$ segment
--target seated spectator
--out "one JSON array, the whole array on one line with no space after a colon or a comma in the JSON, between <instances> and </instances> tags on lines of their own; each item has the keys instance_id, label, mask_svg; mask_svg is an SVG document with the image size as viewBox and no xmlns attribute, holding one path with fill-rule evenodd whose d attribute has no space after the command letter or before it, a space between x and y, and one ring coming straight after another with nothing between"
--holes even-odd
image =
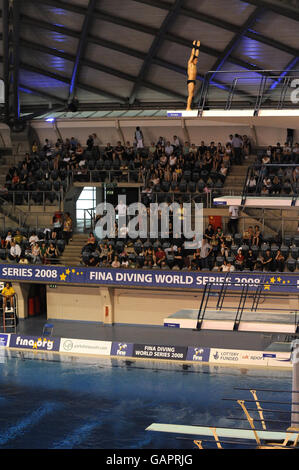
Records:
<instances>
[{"instance_id":1,"label":"seated spectator","mask_svg":"<svg viewBox=\"0 0 299 470\"><path fill-rule=\"evenodd\" d=\"M275 195L280 194L282 188L281 183L281 182L278 177L279 176L274 176L272 183L272 186L270 190L270 194L274 194Z\"/></svg>"},{"instance_id":2,"label":"seated spectator","mask_svg":"<svg viewBox=\"0 0 299 470\"><path fill-rule=\"evenodd\" d=\"M251 249L249 249L246 258L245 263L245 267L251 271L253 271L255 263L256 263L256 257Z\"/></svg>"},{"instance_id":3,"label":"seated spectator","mask_svg":"<svg viewBox=\"0 0 299 470\"><path fill-rule=\"evenodd\" d=\"M225 259L223 263L219 268L219 271L224 272L233 272L235 271L235 267L229 262L228 263Z\"/></svg>"},{"instance_id":4,"label":"seated spectator","mask_svg":"<svg viewBox=\"0 0 299 470\"><path fill-rule=\"evenodd\" d=\"M51 264L51 261L57 260L57 259L59 256L58 250L57 249L53 242L50 242L50 243L46 251L46 260L47 264Z\"/></svg>"},{"instance_id":5,"label":"seated spectator","mask_svg":"<svg viewBox=\"0 0 299 470\"><path fill-rule=\"evenodd\" d=\"M16 230L16 232L14 236L14 239L17 244L21 245L21 243L25 240L25 236L23 236L20 232L20 230Z\"/></svg>"},{"instance_id":6,"label":"seated spectator","mask_svg":"<svg viewBox=\"0 0 299 470\"><path fill-rule=\"evenodd\" d=\"M3 301L3 305L2 307L4 312L6 311L8 303L9 303L11 308L15 307L14 306L14 299L15 291L13 287L12 286L11 282L6 282L4 287L1 292L2 297Z\"/></svg>"},{"instance_id":7,"label":"seated spectator","mask_svg":"<svg viewBox=\"0 0 299 470\"><path fill-rule=\"evenodd\" d=\"M251 226L249 226L243 233L243 240L246 245L251 246L254 233L253 227Z\"/></svg>"},{"instance_id":8,"label":"seated spectator","mask_svg":"<svg viewBox=\"0 0 299 470\"><path fill-rule=\"evenodd\" d=\"M19 260L21 255L21 247L13 240L12 239L8 257L11 261L15 261L17 264Z\"/></svg>"},{"instance_id":9,"label":"seated spectator","mask_svg":"<svg viewBox=\"0 0 299 470\"><path fill-rule=\"evenodd\" d=\"M11 243L13 240L12 232L10 231L8 231L5 239L5 248L10 249L11 245Z\"/></svg>"},{"instance_id":10,"label":"seated spectator","mask_svg":"<svg viewBox=\"0 0 299 470\"><path fill-rule=\"evenodd\" d=\"M245 259L241 248L239 248L237 252L237 254L235 258L235 265L236 269L242 271L244 268Z\"/></svg>"},{"instance_id":11,"label":"seated spectator","mask_svg":"<svg viewBox=\"0 0 299 470\"><path fill-rule=\"evenodd\" d=\"M164 250L160 247L156 250L155 254L156 262L156 264L159 266L161 266L162 261L165 261L166 259L166 254Z\"/></svg>"},{"instance_id":12,"label":"seated spectator","mask_svg":"<svg viewBox=\"0 0 299 470\"><path fill-rule=\"evenodd\" d=\"M41 262L40 252L40 248L37 242L34 242L31 246L31 259L33 264L36 264Z\"/></svg>"},{"instance_id":13,"label":"seated spectator","mask_svg":"<svg viewBox=\"0 0 299 470\"><path fill-rule=\"evenodd\" d=\"M212 240L212 236L215 234L214 229L212 224L209 224L204 233L205 236L207 240L211 241Z\"/></svg>"},{"instance_id":14,"label":"seated spectator","mask_svg":"<svg viewBox=\"0 0 299 470\"><path fill-rule=\"evenodd\" d=\"M260 260L262 265L263 270L268 271L272 271L273 269L273 257L270 250L266 250L266 251L263 257L262 255Z\"/></svg>"},{"instance_id":15,"label":"seated spectator","mask_svg":"<svg viewBox=\"0 0 299 470\"><path fill-rule=\"evenodd\" d=\"M99 266L99 262L92 254L87 260L86 258L84 263L86 267L97 267Z\"/></svg>"},{"instance_id":16,"label":"seated spectator","mask_svg":"<svg viewBox=\"0 0 299 470\"><path fill-rule=\"evenodd\" d=\"M91 232L90 231L89 236L86 243L86 248L89 248L95 250L96 248L96 239L93 233Z\"/></svg>"},{"instance_id":17,"label":"seated spectator","mask_svg":"<svg viewBox=\"0 0 299 470\"><path fill-rule=\"evenodd\" d=\"M29 238L29 242L31 246L35 243L39 242L39 239L36 233L37 232L32 232Z\"/></svg>"},{"instance_id":18,"label":"seated spectator","mask_svg":"<svg viewBox=\"0 0 299 470\"><path fill-rule=\"evenodd\" d=\"M285 259L280 250L278 250L274 258L273 263L273 270L276 271L283 272L285 267Z\"/></svg>"}]
</instances>

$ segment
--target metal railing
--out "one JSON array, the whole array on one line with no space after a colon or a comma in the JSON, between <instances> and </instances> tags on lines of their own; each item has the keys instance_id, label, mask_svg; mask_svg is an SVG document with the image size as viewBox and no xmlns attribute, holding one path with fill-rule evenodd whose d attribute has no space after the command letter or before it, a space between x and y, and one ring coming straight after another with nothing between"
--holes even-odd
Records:
<instances>
[{"instance_id":1,"label":"metal railing","mask_svg":"<svg viewBox=\"0 0 299 470\"><path fill-rule=\"evenodd\" d=\"M299 70L286 73L286 70L267 70L247 71L238 70L236 71L209 71L205 76L199 98L199 110L201 114L206 108L211 106L227 110L235 108L240 109L253 109L255 116L262 109L279 109L298 108L298 102L296 88L298 88ZM214 86L217 81L217 87Z\"/></svg>"},{"instance_id":2,"label":"metal railing","mask_svg":"<svg viewBox=\"0 0 299 470\"><path fill-rule=\"evenodd\" d=\"M14 210L18 210L16 206L25 206L29 212L33 205L39 205L43 207L44 210L49 203L54 204L59 206L60 211L62 207L63 197L63 193L62 189L59 191L37 191L39 190L31 191L9 191L1 195L2 205L1 205L3 210L6 204L10 205Z\"/></svg>"},{"instance_id":3,"label":"metal railing","mask_svg":"<svg viewBox=\"0 0 299 470\"><path fill-rule=\"evenodd\" d=\"M73 183L79 182L88 183L113 183L114 181L126 183L137 183L141 184L141 185L145 183L145 175L141 174L139 170L115 169L108 169L103 168L99 169L93 169L79 170L79 173L74 170L71 171L70 175Z\"/></svg>"},{"instance_id":4,"label":"metal railing","mask_svg":"<svg viewBox=\"0 0 299 470\"><path fill-rule=\"evenodd\" d=\"M246 177L244 183L242 194L241 202L241 206L244 205L248 196L267 197L274 197L276 194L261 194L261 190L263 185L263 179L272 175L271 170L274 171L273 175L276 176L275 170L281 170L289 168L293 170L299 166L298 164L283 163L267 164L257 163L248 167ZM291 194L292 200L291 205L294 206L298 197L299 185L299 179L295 182L290 180L289 192L283 193L283 186L283 182L279 197L283 194L286 196L290 196ZM256 176L256 185L254 190L250 191L249 181L252 176ZM258 172L258 175L255 174Z\"/></svg>"}]
</instances>

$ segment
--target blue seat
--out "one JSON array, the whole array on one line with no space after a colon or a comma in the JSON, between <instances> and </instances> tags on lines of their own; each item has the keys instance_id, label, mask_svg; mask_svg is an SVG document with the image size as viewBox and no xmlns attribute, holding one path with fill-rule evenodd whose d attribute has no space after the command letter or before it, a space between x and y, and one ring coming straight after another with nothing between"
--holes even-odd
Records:
<instances>
[{"instance_id":1,"label":"blue seat","mask_svg":"<svg viewBox=\"0 0 299 470\"><path fill-rule=\"evenodd\" d=\"M54 327L54 325L49 323L46 323L43 328L43 331L42 336L45 337L52 336L53 331Z\"/></svg>"}]
</instances>

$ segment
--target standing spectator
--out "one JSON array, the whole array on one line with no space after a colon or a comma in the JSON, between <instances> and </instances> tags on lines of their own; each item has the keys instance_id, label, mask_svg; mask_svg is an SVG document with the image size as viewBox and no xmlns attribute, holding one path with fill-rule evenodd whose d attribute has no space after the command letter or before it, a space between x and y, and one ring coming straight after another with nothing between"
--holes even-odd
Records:
<instances>
[{"instance_id":1,"label":"standing spectator","mask_svg":"<svg viewBox=\"0 0 299 470\"><path fill-rule=\"evenodd\" d=\"M66 243L67 244L70 242L68 241L72 241L72 220L69 212L66 212L64 217L63 230L63 236Z\"/></svg>"},{"instance_id":2,"label":"standing spectator","mask_svg":"<svg viewBox=\"0 0 299 470\"><path fill-rule=\"evenodd\" d=\"M213 259L212 252L213 252L212 247L209 243L205 237L204 236L202 243L201 251L200 255L201 257L200 262L201 268L207 268L211 270L212 268L213 263Z\"/></svg>"},{"instance_id":3,"label":"standing spectator","mask_svg":"<svg viewBox=\"0 0 299 470\"><path fill-rule=\"evenodd\" d=\"M139 148L144 148L144 139L142 129L141 131L140 127L136 127L135 134L136 147Z\"/></svg>"},{"instance_id":4,"label":"standing spectator","mask_svg":"<svg viewBox=\"0 0 299 470\"><path fill-rule=\"evenodd\" d=\"M238 229L239 208L238 206L230 206L229 209L229 214L230 218L228 224L228 229L230 233L234 235L237 233Z\"/></svg>"},{"instance_id":5,"label":"standing spectator","mask_svg":"<svg viewBox=\"0 0 299 470\"><path fill-rule=\"evenodd\" d=\"M237 134L236 133L232 140L232 146L233 150L234 160L237 165L241 165L242 163L242 155L243 141L241 137Z\"/></svg>"}]
</instances>

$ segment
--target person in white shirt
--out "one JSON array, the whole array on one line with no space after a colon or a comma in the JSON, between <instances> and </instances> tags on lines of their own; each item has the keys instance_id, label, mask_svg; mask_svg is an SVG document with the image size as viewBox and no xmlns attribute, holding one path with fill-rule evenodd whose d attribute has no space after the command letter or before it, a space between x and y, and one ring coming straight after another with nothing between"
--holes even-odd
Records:
<instances>
[{"instance_id":1,"label":"person in white shirt","mask_svg":"<svg viewBox=\"0 0 299 470\"><path fill-rule=\"evenodd\" d=\"M238 206L230 206L229 209L229 214L230 218L228 224L228 229L230 234L234 235L237 233L238 229L239 208Z\"/></svg>"},{"instance_id":2,"label":"person in white shirt","mask_svg":"<svg viewBox=\"0 0 299 470\"><path fill-rule=\"evenodd\" d=\"M144 146L144 141L143 134L140 128L141 127L136 127L135 134L135 139L137 148L143 148Z\"/></svg>"},{"instance_id":3,"label":"person in white shirt","mask_svg":"<svg viewBox=\"0 0 299 470\"><path fill-rule=\"evenodd\" d=\"M29 241L30 245L34 245L33 244L38 242L39 240L39 239L36 233L34 231L29 238Z\"/></svg>"},{"instance_id":4,"label":"person in white shirt","mask_svg":"<svg viewBox=\"0 0 299 470\"><path fill-rule=\"evenodd\" d=\"M10 260L18 262L20 258L21 254L21 249L20 245L19 245L14 241L11 242L11 247L8 255Z\"/></svg>"},{"instance_id":5,"label":"person in white shirt","mask_svg":"<svg viewBox=\"0 0 299 470\"><path fill-rule=\"evenodd\" d=\"M173 146L171 145L169 141L166 143L165 150L165 154L168 156L172 155L174 150Z\"/></svg>"},{"instance_id":6,"label":"person in white shirt","mask_svg":"<svg viewBox=\"0 0 299 470\"><path fill-rule=\"evenodd\" d=\"M173 143L172 145L176 148L180 148L180 142L179 138L175 135L174 137L173 135Z\"/></svg>"}]
</instances>

